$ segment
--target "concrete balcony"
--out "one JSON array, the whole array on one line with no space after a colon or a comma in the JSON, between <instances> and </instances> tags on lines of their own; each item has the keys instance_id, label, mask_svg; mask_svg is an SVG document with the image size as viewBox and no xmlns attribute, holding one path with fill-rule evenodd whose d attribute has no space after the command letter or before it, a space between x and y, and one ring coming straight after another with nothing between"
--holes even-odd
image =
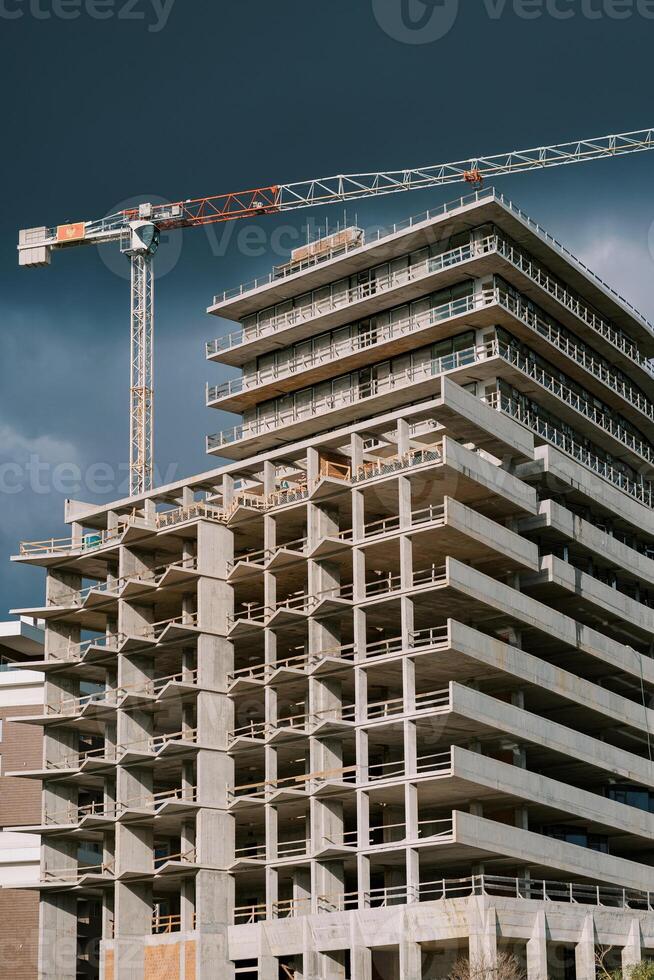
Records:
<instances>
[{"instance_id":1,"label":"concrete balcony","mask_svg":"<svg viewBox=\"0 0 654 980\"><path fill-rule=\"evenodd\" d=\"M420 851L424 859L429 851L437 848L441 861L489 861L508 858L533 868L537 874L556 870L560 873L601 880L612 885L647 892L651 879L649 867L626 858L599 853L577 844L572 844L453 808L450 816L442 819L417 821L414 826L387 824L369 831L379 830L388 838L397 837L375 845L364 841L360 851L372 855L386 854L409 847ZM352 844L346 839L341 843L327 847L328 853L338 850L347 851ZM375 836L370 832L369 841Z\"/></svg>"},{"instance_id":2,"label":"concrete balcony","mask_svg":"<svg viewBox=\"0 0 654 980\"><path fill-rule=\"evenodd\" d=\"M336 364L342 370L368 364L372 353L389 357L407 348L406 336L415 335L414 345L430 342L434 324L439 324L438 338L448 333L447 321L494 302L502 308L499 315L509 328L515 329L515 320L530 329L524 338L546 357L556 357L554 349L572 361L572 375L582 384L588 384L586 372L590 372L598 398L619 395L636 416L654 420L654 404L644 395L652 379L651 368L636 346L606 320L600 317L502 238L493 236L446 254L452 261L469 261L472 255L493 255L510 263L508 270L502 267L493 269L504 274L514 269L520 269L517 285L524 298L502 287L485 288L481 298L477 295L433 307L428 313L408 317L313 353L290 358L283 366L248 374L218 386L207 386L207 405L239 413L255 402L330 377ZM207 357L236 364L225 352L249 343L251 333L242 331L207 345ZM560 326L561 321L572 319L567 325L590 345L575 343ZM540 304L549 295L552 299L550 313L535 311L526 298ZM278 335L284 324L278 324L271 332L275 334L275 349L279 346ZM256 337L268 335L268 326L257 328ZM629 374L633 375L643 387L630 383ZM291 315L297 319L299 313L284 314L284 323ZM249 358L239 358L237 364L245 364ZM627 374L615 371L614 364ZM508 320L501 312L512 314ZM598 348L604 356L594 353Z\"/></svg>"},{"instance_id":3,"label":"concrete balcony","mask_svg":"<svg viewBox=\"0 0 654 980\"><path fill-rule=\"evenodd\" d=\"M396 794L384 792L409 782L417 786L420 799L423 803L432 800L444 806L457 806L470 799L483 803L502 801L506 806L527 805L533 817L537 811L541 820L561 821L582 819L595 832L631 835L644 841L649 840L654 832L654 815L570 784L494 758L458 745L452 745L447 751L418 758L416 772L406 773L403 762L387 764L387 772L381 771L381 766L369 768L369 779L358 787L372 793L377 802L390 801Z\"/></svg>"},{"instance_id":4,"label":"concrete balcony","mask_svg":"<svg viewBox=\"0 0 654 980\"><path fill-rule=\"evenodd\" d=\"M648 511L647 524L651 519L651 511L654 506L654 485L648 481L637 481L628 477L620 470L603 460L572 437L550 423L515 404L506 396L495 393L487 401L497 410L520 422L543 440L552 444L570 456L575 460L640 503L644 504ZM598 496L601 503L602 494Z\"/></svg>"},{"instance_id":5,"label":"concrete balcony","mask_svg":"<svg viewBox=\"0 0 654 980\"><path fill-rule=\"evenodd\" d=\"M654 535L654 516L651 503L653 499L649 483L636 484L627 480L621 473L613 472L602 461L583 452L581 447L564 440L561 433L544 430L549 434L553 444L537 446L535 462L517 465L516 472L519 477L530 484L539 484L547 478L549 491L553 487L569 496L570 500L583 506L592 505L594 511L611 519L617 518L632 527L635 532L644 532L649 536Z\"/></svg>"},{"instance_id":6,"label":"concrete balcony","mask_svg":"<svg viewBox=\"0 0 654 980\"><path fill-rule=\"evenodd\" d=\"M491 733L505 735L529 747L533 759L539 759L544 766L560 765L570 767L578 773L587 776L592 774L598 779L606 780L607 775L651 787L654 781L649 760L567 726L452 681L450 685L451 697L451 711L443 717L439 731L445 740L457 733L457 740L487 736ZM598 806L603 801L600 796Z\"/></svg>"},{"instance_id":7,"label":"concrete balcony","mask_svg":"<svg viewBox=\"0 0 654 980\"><path fill-rule=\"evenodd\" d=\"M12 556L11 560L46 567L60 564L64 559L75 559L75 566L82 573L88 573L91 578L96 570L107 571L101 560L115 558L116 550L121 543L134 543L142 539L152 532L150 524L141 517L123 519L114 527L101 531L92 531L64 538L37 541L21 542L19 554Z\"/></svg>"},{"instance_id":8,"label":"concrete balcony","mask_svg":"<svg viewBox=\"0 0 654 980\"><path fill-rule=\"evenodd\" d=\"M458 609L469 620L476 611L492 610L494 617L499 616L520 627L535 630L540 634L544 649L551 640L570 647L613 667L618 667L637 679L646 678L648 683L654 682L654 659L637 654L631 647L610 638L591 627L578 622L567 614L552 608L539 600L449 556L446 560L446 580L430 594L430 608L436 617L440 612L446 617L456 617Z\"/></svg>"},{"instance_id":9,"label":"concrete balcony","mask_svg":"<svg viewBox=\"0 0 654 980\"><path fill-rule=\"evenodd\" d=\"M346 424L362 417L387 411L406 402L435 396L440 393L443 377L451 375L461 387L478 376L483 366L488 377L495 377L498 365L492 360L500 356L495 341L447 357L430 360L423 365L408 368L401 373L346 389L338 393L310 401L300 409L296 407L256 421L245 423L208 437L207 452L238 459L293 439L301 439L325 428Z\"/></svg>"},{"instance_id":10,"label":"concrete balcony","mask_svg":"<svg viewBox=\"0 0 654 980\"><path fill-rule=\"evenodd\" d=\"M238 366L275 347L291 344L305 338L375 314L391 306L415 299L437 288L444 288L460 280L463 270L470 276L489 275L493 270L489 261L479 262L496 251L496 241L492 236L461 246L399 271L346 290L340 295L272 317L254 327L244 328L207 344L207 355L209 359Z\"/></svg>"},{"instance_id":11,"label":"concrete balcony","mask_svg":"<svg viewBox=\"0 0 654 980\"><path fill-rule=\"evenodd\" d=\"M25 608L12 610L12 614L79 624L84 630L99 631L103 630L107 614L117 615L119 599L151 601L169 596L173 590L178 595L185 592L194 593L198 578L197 559L191 558L171 562L143 572L97 582L61 600L56 599L46 606Z\"/></svg>"},{"instance_id":12,"label":"concrete balcony","mask_svg":"<svg viewBox=\"0 0 654 980\"><path fill-rule=\"evenodd\" d=\"M647 555L629 546L607 531L578 516L554 500L542 500L539 506L538 516L521 519L519 523L520 533L539 532L540 536L557 543L573 542L576 546L608 565L617 566L628 578L654 587L654 559Z\"/></svg>"},{"instance_id":13,"label":"concrete balcony","mask_svg":"<svg viewBox=\"0 0 654 980\"><path fill-rule=\"evenodd\" d=\"M651 871L648 866L623 858L599 853L581 846L552 839L540 834L501 824L494 821L459 811L454 811L454 843L471 848L481 860L501 856L529 866L539 873L550 873L554 868L560 873L600 880L621 887L641 889L647 891L651 883Z\"/></svg>"},{"instance_id":14,"label":"concrete balcony","mask_svg":"<svg viewBox=\"0 0 654 980\"><path fill-rule=\"evenodd\" d=\"M581 615L597 617L598 625L604 624L638 643L650 640L654 633L654 609L621 592L592 575L582 571L565 561L553 555L546 555L541 561L541 571L536 574L526 574L522 580L523 589L545 598L558 608L568 609Z\"/></svg>"},{"instance_id":15,"label":"concrete balcony","mask_svg":"<svg viewBox=\"0 0 654 980\"><path fill-rule=\"evenodd\" d=\"M556 415L578 429L589 423L590 437L617 458L623 457L633 466L654 462L654 448L646 440L635 435L612 415L581 396L549 371L536 363L517 347L494 340L439 358L431 359L420 365L408 367L403 371L331 394L261 419L242 424L207 438L207 451L237 458L268 448L271 442L275 445L275 433L283 430L285 438L301 438L329 425L352 421L361 416L361 403L365 403L364 411L371 414L390 409L406 400L405 389L410 388L412 401L440 391L440 377L451 375L462 387L471 380L491 379L499 374L520 390L524 390ZM497 358L513 370L498 365Z\"/></svg>"},{"instance_id":16,"label":"concrete balcony","mask_svg":"<svg viewBox=\"0 0 654 980\"><path fill-rule=\"evenodd\" d=\"M463 561L492 564L494 568L504 570L529 569L536 571L539 566L537 546L520 535L447 495L441 506L415 509L402 524L399 517L374 521L364 525L363 538L353 540L353 545L365 551L383 544L384 548L402 534L409 534L414 543L416 556L433 554L436 547L439 554L455 554Z\"/></svg>"}]
</instances>

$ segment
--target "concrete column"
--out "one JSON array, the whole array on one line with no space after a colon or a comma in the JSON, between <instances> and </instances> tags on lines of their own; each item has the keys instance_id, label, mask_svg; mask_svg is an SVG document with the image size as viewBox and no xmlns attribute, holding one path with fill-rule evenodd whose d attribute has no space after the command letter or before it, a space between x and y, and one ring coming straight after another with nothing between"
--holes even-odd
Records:
<instances>
[{"instance_id":1,"label":"concrete column","mask_svg":"<svg viewBox=\"0 0 654 980\"><path fill-rule=\"evenodd\" d=\"M356 774L357 782L364 783L368 781L369 773L369 764L368 735L366 731L362 729L357 729L355 736L356 758L357 772Z\"/></svg>"},{"instance_id":2,"label":"concrete column","mask_svg":"<svg viewBox=\"0 0 654 980\"><path fill-rule=\"evenodd\" d=\"M403 693L404 703L404 713L409 714L415 711L415 698L416 694L415 673L415 661L409 657L405 657L402 662Z\"/></svg>"},{"instance_id":3,"label":"concrete column","mask_svg":"<svg viewBox=\"0 0 654 980\"><path fill-rule=\"evenodd\" d=\"M337 951L330 953L318 953L317 960L318 971L316 975L317 980L351 980L345 973L344 952Z\"/></svg>"},{"instance_id":4,"label":"concrete column","mask_svg":"<svg viewBox=\"0 0 654 980\"><path fill-rule=\"evenodd\" d=\"M276 539L276 519L271 515L266 514L263 519L264 529L264 547L268 553L274 551L277 542Z\"/></svg>"},{"instance_id":5,"label":"concrete column","mask_svg":"<svg viewBox=\"0 0 654 980\"><path fill-rule=\"evenodd\" d=\"M353 613L353 640L355 648L355 662L363 662L366 658L366 628L367 620L365 610L355 607ZM355 579L355 588L357 587Z\"/></svg>"},{"instance_id":6,"label":"concrete column","mask_svg":"<svg viewBox=\"0 0 654 980\"><path fill-rule=\"evenodd\" d=\"M630 968L639 964L642 960L642 939L639 919L634 919L631 924L628 937L622 952L622 969L626 974Z\"/></svg>"},{"instance_id":7,"label":"concrete column","mask_svg":"<svg viewBox=\"0 0 654 980\"><path fill-rule=\"evenodd\" d=\"M536 913L531 937L527 940L527 972L528 980L548 980L547 967L547 925L545 912L541 910Z\"/></svg>"},{"instance_id":8,"label":"concrete column","mask_svg":"<svg viewBox=\"0 0 654 980\"><path fill-rule=\"evenodd\" d=\"M399 419L397 423L397 440L398 454L402 455L408 452L410 448L410 423L405 419Z\"/></svg>"},{"instance_id":9,"label":"concrete column","mask_svg":"<svg viewBox=\"0 0 654 980\"><path fill-rule=\"evenodd\" d=\"M233 976L233 966L228 959L227 930L232 921L234 902L234 878L227 870L234 858L235 846L234 818L228 809L228 789L234 784L234 762L227 752L227 734L233 727L233 701L226 694L228 679L233 670L233 646L226 638L229 617L233 612L233 590L225 581L228 565L233 559L233 534L227 527L209 522L199 522L198 531L198 625L203 632L198 639L198 684L201 689L197 698L197 739L202 748L197 752L196 767L197 793L200 806L196 819L197 861L202 866L196 877L196 929L198 933L198 980L208 980L218 975L228 980Z\"/></svg>"},{"instance_id":10,"label":"concrete column","mask_svg":"<svg viewBox=\"0 0 654 980\"><path fill-rule=\"evenodd\" d=\"M75 895L67 893L42 894L39 909L40 922L38 963L39 971L39 980L76 980L77 974L77 900Z\"/></svg>"},{"instance_id":11,"label":"concrete column","mask_svg":"<svg viewBox=\"0 0 654 980\"><path fill-rule=\"evenodd\" d=\"M352 555L353 589L353 599L355 603L364 601L366 594L366 567L365 554L360 548L352 548Z\"/></svg>"},{"instance_id":12,"label":"concrete column","mask_svg":"<svg viewBox=\"0 0 654 980\"><path fill-rule=\"evenodd\" d=\"M415 722L409 721L404 721L404 752L405 774L409 776L414 776L417 772L417 727Z\"/></svg>"},{"instance_id":13,"label":"concrete column","mask_svg":"<svg viewBox=\"0 0 654 980\"><path fill-rule=\"evenodd\" d=\"M404 535L400 540L400 565L401 585L402 589L410 589L413 584L413 568L412 541L408 536Z\"/></svg>"},{"instance_id":14,"label":"concrete column","mask_svg":"<svg viewBox=\"0 0 654 980\"><path fill-rule=\"evenodd\" d=\"M358 895L358 905L359 909L365 909L370 907L369 893L371 885L370 866L370 859L367 855L357 854Z\"/></svg>"},{"instance_id":15,"label":"concrete column","mask_svg":"<svg viewBox=\"0 0 654 980\"><path fill-rule=\"evenodd\" d=\"M422 976L422 965L421 948L420 944L411 941L407 939L401 939L399 946L399 980L421 980Z\"/></svg>"},{"instance_id":16,"label":"concrete column","mask_svg":"<svg viewBox=\"0 0 654 980\"><path fill-rule=\"evenodd\" d=\"M115 882L115 935L114 939L115 961L115 976L123 980L140 980L144 975L144 946L143 937L151 934L153 909L152 888L149 882L139 882L135 883ZM123 845L117 843L118 855Z\"/></svg>"},{"instance_id":17,"label":"concrete column","mask_svg":"<svg viewBox=\"0 0 654 980\"><path fill-rule=\"evenodd\" d=\"M420 884L419 850L408 848L406 852L406 876L407 904L419 902Z\"/></svg>"},{"instance_id":18,"label":"concrete column","mask_svg":"<svg viewBox=\"0 0 654 980\"><path fill-rule=\"evenodd\" d=\"M356 945L351 948L351 962L352 980L372 980L372 953L370 948Z\"/></svg>"},{"instance_id":19,"label":"concrete column","mask_svg":"<svg viewBox=\"0 0 654 980\"><path fill-rule=\"evenodd\" d=\"M354 433L351 437L351 452L352 474L354 478L356 476L358 467L363 463L363 450L364 440L362 435Z\"/></svg>"},{"instance_id":20,"label":"concrete column","mask_svg":"<svg viewBox=\"0 0 654 980\"><path fill-rule=\"evenodd\" d=\"M260 933L260 944L258 962L258 975L257 980L279 980L279 961L272 953L265 928L261 928Z\"/></svg>"},{"instance_id":21,"label":"concrete column","mask_svg":"<svg viewBox=\"0 0 654 980\"><path fill-rule=\"evenodd\" d=\"M365 521L365 503L364 492L355 488L352 492L352 524L353 540L359 541L363 538Z\"/></svg>"},{"instance_id":22,"label":"concrete column","mask_svg":"<svg viewBox=\"0 0 654 980\"><path fill-rule=\"evenodd\" d=\"M412 499L411 496L411 483L409 478L405 476L399 476L398 481L399 515L400 521L400 528L404 530L410 528L411 524Z\"/></svg>"},{"instance_id":23,"label":"concrete column","mask_svg":"<svg viewBox=\"0 0 654 980\"><path fill-rule=\"evenodd\" d=\"M581 935L575 947L575 962L576 980L596 980L595 939L595 929L593 916L589 912L584 922Z\"/></svg>"},{"instance_id":24,"label":"concrete column","mask_svg":"<svg viewBox=\"0 0 654 980\"><path fill-rule=\"evenodd\" d=\"M222 486L223 508L227 511L229 511L233 505L234 499L234 478L228 474L224 474L223 477Z\"/></svg>"},{"instance_id":25,"label":"concrete column","mask_svg":"<svg viewBox=\"0 0 654 980\"><path fill-rule=\"evenodd\" d=\"M413 646L415 633L414 622L414 608L412 599L406 595L401 597L400 605L401 611L401 635L404 648L409 648Z\"/></svg>"},{"instance_id":26,"label":"concrete column","mask_svg":"<svg viewBox=\"0 0 654 980\"><path fill-rule=\"evenodd\" d=\"M368 793L357 791L357 817L358 839L358 849L367 849L369 845L370 810Z\"/></svg>"},{"instance_id":27,"label":"concrete column","mask_svg":"<svg viewBox=\"0 0 654 980\"><path fill-rule=\"evenodd\" d=\"M310 493L315 486L319 478L320 459L318 450L314 448L308 448L307 453L307 481Z\"/></svg>"},{"instance_id":28,"label":"concrete column","mask_svg":"<svg viewBox=\"0 0 654 980\"><path fill-rule=\"evenodd\" d=\"M274 910L279 898L279 889L278 872L276 868L266 867L265 872L266 898L266 919L274 919Z\"/></svg>"},{"instance_id":29,"label":"concrete column","mask_svg":"<svg viewBox=\"0 0 654 980\"><path fill-rule=\"evenodd\" d=\"M181 882L180 891L180 909L181 933L187 933L193 931L195 926L194 920L195 908L195 897L194 882L190 879L186 879Z\"/></svg>"},{"instance_id":30,"label":"concrete column","mask_svg":"<svg viewBox=\"0 0 654 980\"><path fill-rule=\"evenodd\" d=\"M469 918L469 956L471 967L478 970L495 971L497 967L497 922L495 909L486 907L486 900L482 898L474 898L469 900L468 910Z\"/></svg>"},{"instance_id":31,"label":"concrete column","mask_svg":"<svg viewBox=\"0 0 654 980\"><path fill-rule=\"evenodd\" d=\"M275 484L275 465L269 461L265 461L263 469L263 492L266 497L275 492L276 487Z\"/></svg>"},{"instance_id":32,"label":"concrete column","mask_svg":"<svg viewBox=\"0 0 654 980\"><path fill-rule=\"evenodd\" d=\"M419 832L418 821L418 792L417 788L414 784L408 783L404 786L405 792L405 816L406 836L407 840L413 841L417 840Z\"/></svg>"}]
</instances>

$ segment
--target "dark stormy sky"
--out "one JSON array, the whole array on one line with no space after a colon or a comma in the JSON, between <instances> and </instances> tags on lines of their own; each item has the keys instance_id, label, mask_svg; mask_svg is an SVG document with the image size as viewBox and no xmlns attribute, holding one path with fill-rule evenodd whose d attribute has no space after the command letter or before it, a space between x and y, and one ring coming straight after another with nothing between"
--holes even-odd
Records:
<instances>
[{"instance_id":1,"label":"dark stormy sky","mask_svg":"<svg viewBox=\"0 0 654 980\"><path fill-rule=\"evenodd\" d=\"M110 247L59 253L48 270L18 270L15 248L18 228L100 217L135 199L175 200L329 174L406 167L651 126L651 54L654 37L654 1L645 0L266 0L0 0L0 69L3 203L0 218L0 554L0 611L39 602L41 574L7 563L19 540L64 535L63 498L110 499L125 493L128 423L129 295L125 260ZM160 482L211 467L203 437L237 420L204 408L204 384L227 376L227 370L204 361L204 343L228 327L204 313L213 293L264 273L306 235L307 217L315 224L343 219L338 207L181 234L162 246L156 290L156 459ZM654 240L654 155L646 154L497 181L501 188L651 317ZM348 210L365 227L383 225L460 195L458 186L359 203Z\"/></svg>"}]
</instances>

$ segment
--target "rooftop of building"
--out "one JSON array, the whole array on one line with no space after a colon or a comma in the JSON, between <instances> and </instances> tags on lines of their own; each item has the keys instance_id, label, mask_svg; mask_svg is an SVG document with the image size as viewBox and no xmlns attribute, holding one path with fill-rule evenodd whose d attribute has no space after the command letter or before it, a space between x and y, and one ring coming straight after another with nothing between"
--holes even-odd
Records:
<instances>
[{"instance_id":1,"label":"rooftop of building","mask_svg":"<svg viewBox=\"0 0 654 980\"><path fill-rule=\"evenodd\" d=\"M29 661L36 659L42 654L44 642L44 628L33 620L27 617L20 618L0 622L0 660L16 661L24 659Z\"/></svg>"},{"instance_id":2,"label":"rooftop of building","mask_svg":"<svg viewBox=\"0 0 654 980\"><path fill-rule=\"evenodd\" d=\"M493 223L545 265L549 271L582 295L599 311L634 338L645 355L654 357L654 326L630 302L595 273L545 229L495 188L489 187L365 236L360 228L348 228L296 250L290 262L274 268L268 275L217 294L206 312L238 322L251 314L381 263L435 241L434 231L438 228L438 239L444 239L487 222Z\"/></svg>"}]
</instances>

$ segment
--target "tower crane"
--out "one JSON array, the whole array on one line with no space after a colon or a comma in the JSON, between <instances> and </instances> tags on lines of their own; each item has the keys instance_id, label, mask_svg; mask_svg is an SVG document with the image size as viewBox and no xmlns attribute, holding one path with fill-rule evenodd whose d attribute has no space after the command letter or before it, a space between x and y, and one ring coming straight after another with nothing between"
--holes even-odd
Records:
<instances>
[{"instance_id":1,"label":"tower crane","mask_svg":"<svg viewBox=\"0 0 654 980\"><path fill-rule=\"evenodd\" d=\"M49 265L53 251L87 245L117 244L131 263L130 496L151 490L153 475L153 361L154 283L153 260L162 232L359 199L464 182L479 187L488 178L646 151L654 149L654 129L644 130L510 152L406 170L340 175L164 204L145 203L95 220L21 230L19 234L19 265L29 267Z\"/></svg>"}]
</instances>

